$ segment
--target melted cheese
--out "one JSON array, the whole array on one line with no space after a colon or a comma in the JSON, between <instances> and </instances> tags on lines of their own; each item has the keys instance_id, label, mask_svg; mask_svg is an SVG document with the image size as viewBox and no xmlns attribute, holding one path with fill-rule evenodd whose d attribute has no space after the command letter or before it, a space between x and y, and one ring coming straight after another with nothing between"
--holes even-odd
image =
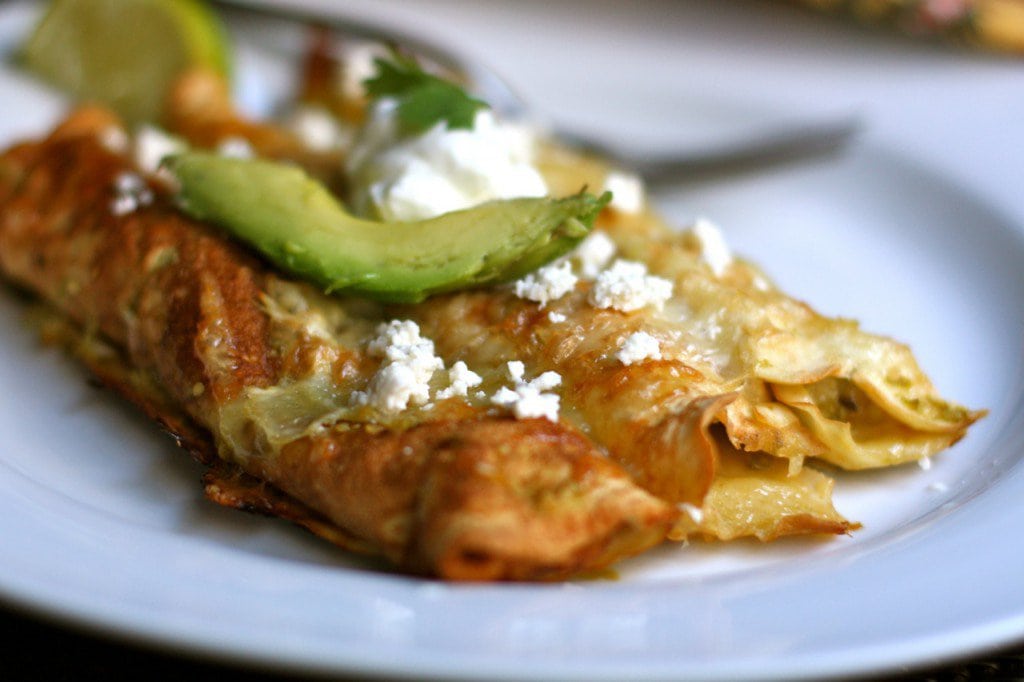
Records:
<instances>
[{"instance_id":1,"label":"melted cheese","mask_svg":"<svg viewBox=\"0 0 1024 682\"><path fill-rule=\"evenodd\" d=\"M598 443L642 485L666 500L697 510L676 527L675 537L696 533L723 538L752 535L766 539L794 532L841 532L852 527L830 505L831 479L803 466L806 460L819 459L850 468L884 466L929 456L955 441L980 414L941 400L904 346L863 332L850 321L827 319L773 287L757 268L733 255L705 233L669 231L653 214L606 211L589 245L553 267L547 285L543 270L517 287L498 287L434 297L416 306L389 308L359 300L326 297L303 285L276 281L265 300L276 350L285 363L284 379L277 386L251 390L223 410L222 425L233 450L269 454L291 439L350 422L372 422L390 430L454 416L510 413L516 417L557 419L571 423ZM421 374L417 395L400 387L392 404L351 398L373 393L375 380L393 359L377 342L380 323L395 319L415 321L423 338L433 341L438 361ZM602 292L623 262L637 262L639 291ZM652 288L655 294L637 304L594 305L608 297L646 297ZM615 254L620 265L606 266Z\"/></svg>"}]
</instances>

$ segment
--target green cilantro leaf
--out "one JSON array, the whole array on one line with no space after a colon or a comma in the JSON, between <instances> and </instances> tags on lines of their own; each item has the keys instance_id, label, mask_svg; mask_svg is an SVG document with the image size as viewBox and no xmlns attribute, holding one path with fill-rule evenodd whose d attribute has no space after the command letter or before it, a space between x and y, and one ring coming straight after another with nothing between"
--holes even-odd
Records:
<instances>
[{"instance_id":1,"label":"green cilantro leaf","mask_svg":"<svg viewBox=\"0 0 1024 682\"><path fill-rule=\"evenodd\" d=\"M362 82L370 98L393 97L398 100L397 117L405 132L414 134L424 132L443 120L448 129L471 129L477 110L489 107L485 102L472 97L459 85L424 71L413 58L394 52L390 60L379 58L375 60L376 75Z\"/></svg>"},{"instance_id":2,"label":"green cilantro leaf","mask_svg":"<svg viewBox=\"0 0 1024 682\"><path fill-rule=\"evenodd\" d=\"M392 62L381 58L375 58L376 75L363 81L364 86L371 97L398 96L422 84L425 77L430 77L423 72L415 60L396 51L392 51Z\"/></svg>"}]
</instances>

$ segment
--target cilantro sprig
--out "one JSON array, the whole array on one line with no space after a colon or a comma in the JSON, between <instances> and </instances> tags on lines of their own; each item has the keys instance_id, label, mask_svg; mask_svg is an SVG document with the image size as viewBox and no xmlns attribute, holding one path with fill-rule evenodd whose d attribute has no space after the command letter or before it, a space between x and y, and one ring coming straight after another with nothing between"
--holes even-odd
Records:
<instances>
[{"instance_id":1,"label":"cilantro sprig","mask_svg":"<svg viewBox=\"0 0 1024 682\"><path fill-rule=\"evenodd\" d=\"M415 135L424 132L443 120L448 129L472 129L476 111L488 107L487 102L471 97L460 85L424 71L417 61L412 57L393 51L390 59L379 58L375 59L376 75L362 82L369 98L393 97L398 100L397 113L398 120L404 132Z\"/></svg>"}]
</instances>

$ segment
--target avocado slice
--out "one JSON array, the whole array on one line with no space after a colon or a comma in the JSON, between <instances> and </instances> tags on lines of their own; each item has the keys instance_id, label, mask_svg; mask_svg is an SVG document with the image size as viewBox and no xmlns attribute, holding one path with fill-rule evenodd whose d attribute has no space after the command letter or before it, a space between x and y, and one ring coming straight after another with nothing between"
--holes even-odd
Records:
<instances>
[{"instance_id":1,"label":"avocado slice","mask_svg":"<svg viewBox=\"0 0 1024 682\"><path fill-rule=\"evenodd\" d=\"M389 302L418 302L431 294L515 279L571 250L588 232L601 208L610 200L610 193L597 197L583 192L563 199L527 198L495 201L421 221L392 223L367 220L351 215L330 192L298 167L266 160L230 158L206 152L192 151L166 158L164 164L180 182L181 208L192 217L212 222L252 246L280 268L322 286L329 292L343 291Z\"/></svg>"}]
</instances>

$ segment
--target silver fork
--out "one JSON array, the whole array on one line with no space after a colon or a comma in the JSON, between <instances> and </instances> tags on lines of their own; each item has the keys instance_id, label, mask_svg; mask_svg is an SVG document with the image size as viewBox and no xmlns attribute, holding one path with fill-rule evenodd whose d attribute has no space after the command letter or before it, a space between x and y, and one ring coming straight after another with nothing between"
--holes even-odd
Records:
<instances>
[{"instance_id":1,"label":"silver fork","mask_svg":"<svg viewBox=\"0 0 1024 682\"><path fill-rule=\"evenodd\" d=\"M862 124L856 116L851 116L822 122L792 124L698 151L675 150L661 154L639 153L555 124L545 127L557 138L575 147L596 153L619 166L637 172L650 185L662 185L683 180L705 180L757 170L785 163L835 155L842 151L858 133ZM532 119L532 113L525 101L495 72L482 64L425 38L356 19L310 11L284 5L251 5L242 0L212 0L212 4L221 6L228 16L277 20L300 25L323 27L337 34L368 41L397 45L464 77L478 95L495 110L510 118Z\"/></svg>"}]
</instances>

